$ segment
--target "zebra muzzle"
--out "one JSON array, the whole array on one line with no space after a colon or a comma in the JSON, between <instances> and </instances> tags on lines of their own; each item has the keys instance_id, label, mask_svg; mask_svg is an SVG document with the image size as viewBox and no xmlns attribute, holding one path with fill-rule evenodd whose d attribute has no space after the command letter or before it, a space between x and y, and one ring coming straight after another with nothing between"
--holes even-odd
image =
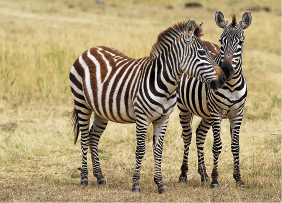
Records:
<instances>
[{"instance_id":1,"label":"zebra muzzle","mask_svg":"<svg viewBox=\"0 0 282 203\"><path fill-rule=\"evenodd\" d=\"M235 72L233 67L232 66L232 59L230 58L224 58L224 59L220 67L224 73L226 77L227 82L228 81L231 80L234 74L234 72Z\"/></svg>"},{"instance_id":2,"label":"zebra muzzle","mask_svg":"<svg viewBox=\"0 0 282 203\"><path fill-rule=\"evenodd\" d=\"M211 81L210 83L210 87L215 91L216 91L224 85L226 81L226 77L224 73L221 68L217 67L218 68L215 68L217 75L217 79Z\"/></svg>"}]
</instances>

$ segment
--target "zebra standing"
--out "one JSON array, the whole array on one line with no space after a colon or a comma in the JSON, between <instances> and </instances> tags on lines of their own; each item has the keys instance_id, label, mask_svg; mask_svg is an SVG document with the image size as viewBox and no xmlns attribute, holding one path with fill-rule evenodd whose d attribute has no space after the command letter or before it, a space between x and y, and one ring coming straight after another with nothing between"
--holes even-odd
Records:
<instances>
[{"instance_id":1,"label":"zebra standing","mask_svg":"<svg viewBox=\"0 0 282 203\"><path fill-rule=\"evenodd\" d=\"M201 176L201 182L209 182L209 178L207 174L204 159L204 143L208 130L212 125L214 139L213 150L213 157L214 155L211 188L218 188L218 159L221 152L222 146L220 135L220 127L222 119L228 118L230 122L231 150L233 154L234 164L234 169L233 176L238 186L246 187L241 178L239 167L239 132L242 120L244 107L247 95L247 88L245 78L242 71L242 59L244 38L244 30L250 26L252 18L249 11L244 13L241 21L237 24L235 15L233 15L232 22L228 23L223 14L218 10L215 15L216 24L221 28L223 28L223 32L220 38L221 48L214 44L209 42L203 42L207 47L215 55L215 60L223 70L229 70L230 66L234 71L227 80L226 84L222 88L217 91L213 91L208 85L188 76L183 75L179 84L177 99L180 112L179 114L180 120L183 130L184 149L183 162L179 182L186 182L188 169L188 154L192 136L192 131L191 126L193 115L203 117L196 131L196 140L198 155L198 172Z\"/></svg>"},{"instance_id":2,"label":"zebra standing","mask_svg":"<svg viewBox=\"0 0 282 203\"><path fill-rule=\"evenodd\" d=\"M210 55L200 38L202 34L202 27L196 24L193 18L186 22L178 23L168 28L158 36L158 40L153 46L149 57L142 58L136 60L128 57L116 50L102 46L91 48L83 53L75 62L70 72L70 84L74 100L74 107L72 119L74 127L75 144L78 138L79 130L81 134L82 163L81 176L81 184L88 185L87 152L90 147L94 175L97 179L98 184L107 184L101 170L98 155L98 145L100 137L105 129L108 121L120 123L136 123L136 135L137 139L136 158L136 165L135 172L133 176L133 184L132 191L140 192L140 185L139 185L141 161L145 153L145 138L148 125L152 122L154 135L153 137L154 159L154 180L158 187L159 194L168 191L162 180L161 169L161 162L163 146L163 140L169 117L176 103L176 88L183 72L200 80L208 84L214 89L221 87L224 83L226 79L224 74ZM94 122L89 132L89 124L92 111L94 112Z\"/></svg>"}]
</instances>

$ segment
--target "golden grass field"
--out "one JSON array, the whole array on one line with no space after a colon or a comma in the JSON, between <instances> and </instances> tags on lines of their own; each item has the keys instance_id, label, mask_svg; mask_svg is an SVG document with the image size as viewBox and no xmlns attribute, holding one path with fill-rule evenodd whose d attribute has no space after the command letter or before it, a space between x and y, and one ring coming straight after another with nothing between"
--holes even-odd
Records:
<instances>
[{"instance_id":1,"label":"golden grass field","mask_svg":"<svg viewBox=\"0 0 282 203\"><path fill-rule=\"evenodd\" d=\"M24 201L28 202L49 201L104 201L120 201L125 202L138 201L155 202L159 201L212 202L281 202L281 9L281 2L277 0L260 1L256 0L235 1L235 0L201 1L203 8L185 8L185 0L126 1L108 0L103 4L96 4L94 0L0 0L0 177L0 201ZM224 120L222 124L222 133L223 149L219 159L219 189L210 189L208 185L201 185L197 167L197 156L194 136L190 147L188 180L186 184L179 184L178 179L182 162L183 146L177 106L172 114L165 137L162 164L163 179L169 190L166 194L159 195L153 179L152 126L149 126L146 142L146 154L143 160L140 183L142 190L141 194L131 193L132 177L135 166L135 155L136 141L134 124L126 125L109 123L100 141L99 148L102 169L107 181L106 187L99 187L92 173L92 164L89 158L89 185L85 187L80 185L80 175L77 168L81 166L81 155L80 144L73 145L73 135L70 120L73 107L73 101L69 85L68 75L74 61L88 48L100 45L112 47L133 58L149 56L150 50L160 32L179 21L187 21L193 17L197 23L205 22L203 40L208 40L219 44L218 40L222 31L214 22L214 15L217 9L221 11L230 22L233 12L237 15L238 22L245 11L254 5L270 7L271 11L251 11L253 19L251 26L245 31L245 37L243 61L243 69L248 85L248 96L240 136L240 162L242 178L246 185L245 189L236 188L233 178L233 159L230 147L229 122ZM213 138L210 130L205 145L205 157L208 175L212 169L212 146ZM201 119L194 118L193 129L195 130Z\"/></svg>"}]
</instances>

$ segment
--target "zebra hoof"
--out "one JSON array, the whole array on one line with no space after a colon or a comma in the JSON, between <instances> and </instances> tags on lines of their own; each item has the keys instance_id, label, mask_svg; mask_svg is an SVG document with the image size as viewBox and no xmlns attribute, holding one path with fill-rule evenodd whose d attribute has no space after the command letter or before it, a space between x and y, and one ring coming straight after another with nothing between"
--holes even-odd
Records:
<instances>
[{"instance_id":1,"label":"zebra hoof","mask_svg":"<svg viewBox=\"0 0 282 203\"><path fill-rule=\"evenodd\" d=\"M245 186L244 182L240 180L241 181L236 181L236 187L238 187L245 188Z\"/></svg>"},{"instance_id":2,"label":"zebra hoof","mask_svg":"<svg viewBox=\"0 0 282 203\"><path fill-rule=\"evenodd\" d=\"M186 183L187 181L187 175L183 176L180 176L179 179L179 183Z\"/></svg>"},{"instance_id":3,"label":"zebra hoof","mask_svg":"<svg viewBox=\"0 0 282 203\"><path fill-rule=\"evenodd\" d=\"M141 191L141 187L139 186L133 186L132 188L132 192L135 192L140 193Z\"/></svg>"},{"instance_id":4,"label":"zebra hoof","mask_svg":"<svg viewBox=\"0 0 282 203\"><path fill-rule=\"evenodd\" d=\"M98 184L103 186L106 185L106 179L104 177L103 179L97 180L97 182Z\"/></svg>"},{"instance_id":5,"label":"zebra hoof","mask_svg":"<svg viewBox=\"0 0 282 203\"><path fill-rule=\"evenodd\" d=\"M210 188L214 189L218 189L219 184L218 183L217 179L213 179L211 184L210 187Z\"/></svg>"},{"instance_id":6,"label":"zebra hoof","mask_svg":"<svg viewBox=\"0 0 282 203\"><path fill-rule=\"evenodd\" d=\"M211 187L213 189L218 189L218 184L211 184L210 188Z\"/></svg>"},{"instance_id":7,"label":"zebra hoof","mask_svg":"<svg viewBox=\"0 0 282 203\"><path fill-rule=\"evenodd\" d=\"M162 194L168 191L168 188L166 186L162 186L164 187L158 189L159 194Z\"/></svg>"},{"instance_id":8,"label":"zebra hoof","mask_svg":"<svg viewBox=\"0 0 282 203\"><path fill-rule=\"evenodd\" d=\"M88 180L81 180L80 184L81 182L81 185L83 185L87 186L88 184Z\"/></svg>"}]
</instances>

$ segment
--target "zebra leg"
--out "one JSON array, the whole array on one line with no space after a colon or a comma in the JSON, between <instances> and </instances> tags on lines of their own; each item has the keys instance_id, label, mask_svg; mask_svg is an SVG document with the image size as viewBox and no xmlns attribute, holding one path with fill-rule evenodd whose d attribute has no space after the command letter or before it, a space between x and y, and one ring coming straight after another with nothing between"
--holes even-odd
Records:
<instances>
[{"instance_id":1,"label":"zebra leg","mask_svg":"<svg viewBox=\"0 0 282 203\"><path fill-rule=\"evenodd\" d=\"M85 106L83 107L86 107L82 110L78 110L78 116L79 128L81 132L81 141L82 159L81 178L81 185L88 185L88 178L87 159L87 155L89 143L89 127L90 119L92 111Z\"/></svg>"},{"instance_id":2,"label":"zebra leg","mask_svg":"<svg viewBox=\"0 0 282 203\"><path fill-rule=\"evenodd\" d=\"M136 154L135 152L136 158L136 166L135 171L133 177L133 182L132 191L135 192L141 192L141 188L139 182L140 178L140 174L141 164L143 157L144 157L146 148L145 147L145 140L148 124L146 123L136 121L136 133L137 141Z\"/></svg>"},{"instance_id":3,"label":"zebra leg","mask_svg":"<svg viewBox=\"0 0 282 203\"><path fill-rule=\"evenodd\" d=\"M239 154L240 150L239 141L239 136L240 128L242 120L242 116L238 117L235 117L231 119L230 120L230 125L231 143L231 151L233 155L234 165L234 167L233 176L236 182L236 186L238 186L244 188L245 188L245 184L244 183L241 179L239 164Z\"/></svg>"},{"instance_id":4,"label":"zebra leg","mask_svg":"<svg viewBox=\"0 0 282 203\"><path fill-rule=\"evenodd\" d=\"M192 130L191 126L193 118L193 114L191 112L187 111L181 110L179 114L180 121L182 128L182 133L184 144L183 162L181 168L181 173L179 179L179 183L184 182L186 183L187 181L188 163L189 145L190 147L192 136Z\"/></svg>"},{"instance_id":5,"label":"zebra leg","mask_svg":"<svg viewBox=\"0 0 282 203\"><path fill-rule=\"evenodd\" d=\"M165 117L160 120L156 121L153 122L154 135L153 136L153 144L154 164L155 166L154 171L154 181L157 185L159 194L160 194L164 193L168 191L167 187L165 186L162 179L161 168L161 163L163 148L163 141L167 126L168 122L168 117Z\"/></svg>"},{"instance_id":6,"label":"zebra leg","mask_svg":"<svg viewBox=\"0 0 282 203\"><path fill-rule=\"evenodd\" d=\"M212 124L212 120L207 119L203 118L200 123L196 131L196 141L198 156L198 172L201 176L201 182L209 182L210 180L209 176L207 175L206 170L204 159L204 145L207 133Z\"/></svg>"},{"instance_id":7,"label":"zebra leg","mask_svg":"<svg viewBox=\"0 0 282 203\"><path fill-rule=\"evenodd\" d=\"M221 117L214 115L211 114L211 117L213 121L212 126L214 139L213 148L212 150L214 159L213 162L213 168L211 176L212 177L211 188L213 188L217 189L218 187L218 159L222 149L222 144L220 136L221 126Z\"/></svg>"},{"instance_id":8,"label":"zebra leg","mask_svg":"<svg viewBox=\"0 0 282 203\"><path fill-rule=\"evenodd\" d=\"M92 163L93 167L93 173L94 175L97 179L97 183L100 185L105 185L106 183L106 181L102 173L102 171L100 165L98 153L98 145L100 138L106 127L108 122L107 120L100 117L95 114L94 115L94 121L89 134L90 139L89 140L89 144L91 152Z\"/></svg>"}]
</instances>

